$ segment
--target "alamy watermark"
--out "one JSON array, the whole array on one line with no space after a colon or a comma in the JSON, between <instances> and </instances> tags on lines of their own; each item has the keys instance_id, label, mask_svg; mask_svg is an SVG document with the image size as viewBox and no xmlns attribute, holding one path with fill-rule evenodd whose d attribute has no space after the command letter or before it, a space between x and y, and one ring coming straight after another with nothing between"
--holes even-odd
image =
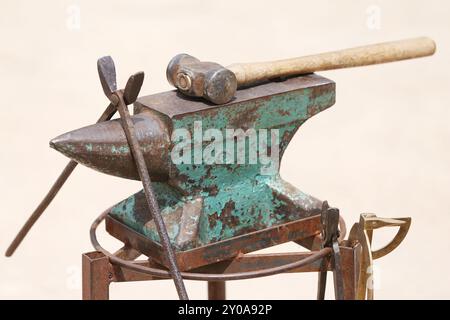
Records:
<instances>
[{"instance_id":1,"label":"alamy watermark","mask_svg":"<svg viewBox=\"0 0 450 320\"><path fill-rule=\"evenodd\" d=\"M375 290L376 289L381 289L381 279L382 277L381 268L375 265L371 265L366 269L366 273L369 275L367 279L366 286L369 289ZM378 274L377 275L374 279L374 273Z\"/></svg>"},{"instance_id":2,"label":"alamy watermark","mask_svg":"<svg viewBox=\"0 0 450 320\"><path fill-rule=\"evenodd\" d=\"M81 270L79 266L77 265L71 265L66 268L66 276L67 274L66 281L66 288L69 290L77 290L81 289Z\"/></svg>"},{"instance_id":3,"label":"alamy watermark","mask_svg":"<svg viewBox=\"0 0 450 320\"><path fill-rule=\"evenodd\" d=\"M69 5L66 9L67 16L66 21L66 26L68 30L73 31L79 31L81 28L81 11L80 6L76 4L71 4L73 5Z\"/></svg>"},{"instance_id":4,"label":"alamy watermark","mask_svg":"<svg viewBox=\"0 0 450 320\"><path fill-rule=\"evenodd\" d=\"M280 138L279 129L258 129L250 128L244 131L243 129L223 129L209 128L203 131L203 125L202 121L195 121L191 131L186 128L178 128L173 131L171 138L174 145L171 152L171 159L174 164L207 164L205 165L222 164L259 165L261 175L270 175L276 173L279 168L280 153L279 148Z\"/></svg>"},{"instance_id":5,"label":"alamy watermark","mask_svg":"<svg viewBox=\"0 0 450 320\"><path fill-rule=\"evenodd\" d=\"M382 29L381 28L381 10L380 6L376 5L371 5L367 7L366 12L367 17L366 20L366 25L369 30L373 30L373 31Z\"/></svg>"}]
</instances>

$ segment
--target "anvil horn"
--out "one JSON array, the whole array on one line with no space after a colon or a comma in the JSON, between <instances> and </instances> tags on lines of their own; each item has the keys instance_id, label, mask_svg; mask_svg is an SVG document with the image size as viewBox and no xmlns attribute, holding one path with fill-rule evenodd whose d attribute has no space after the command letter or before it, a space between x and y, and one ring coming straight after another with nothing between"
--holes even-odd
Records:
<instances>
[{"instance_id":1,"label":"anvil horn","mask_svg":"<svg viewBox=\"0 0 450 320\"><path fill-rule=\"evenodd\" d=\"M121 123L121 119L117 119L92 125L63 134L50 141L50 146L63 154L79 163L104 173L124 178L139 180L139 178ZM152 179L156 181L162 181L167 180L168 169L170 136L166 125L156 116L150 112L144 112L131 117L136 130L136 134L145 157Z\"/></svg>"}]
</instances>

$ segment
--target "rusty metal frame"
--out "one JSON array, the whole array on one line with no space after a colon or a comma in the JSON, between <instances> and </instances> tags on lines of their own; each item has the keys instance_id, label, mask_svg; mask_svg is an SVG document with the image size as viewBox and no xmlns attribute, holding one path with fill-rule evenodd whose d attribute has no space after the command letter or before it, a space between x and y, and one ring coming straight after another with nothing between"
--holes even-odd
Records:
<instances>
[{"instance_id":1,"label":"rusty metal frame","mask_svg":"<svg viewBox=\"0 0 450 320\"><path fill-rule=\"evenodd\" d=\"M311 217L256 231L189 250L183 251L178 251L175 253L177 264L181 271L190 270L205 265L232 258L243 254L290 241L299 241L316 236L320 234L320 216L316 215ZM106 230L110 234L124 243L150 257L161 264L166 266L169 264L165 260L164 249L161 245L145 237L111 216L108 213L105 218Z\"/></svg>"},{"instance_id":2,"label":"rusty metal frame","mask_svg":"<svg viewBox=\"0 0 450 320\"><path fill-rule=\"evenodd\" d=\"M181 276L185 279L204 281L208 281L208 298L213 299L225 299L225 281L238 280L269 276L281 273L318 272L323 271L324 265L329 272L335 269L330 259L331 248L327 247L317 251L307 252L264 254L251 254L241 255L233 259L227 260L193 269L188 272L181 272ZM170 279L170 273L166 268L152 259L139 261L134 261L141 253L126 245L120 250L113 254L102 247L99 243L96 236L96 229L105 218L109 210L98 217L91 226L91 242L97 251L83 254L83 299L109 299L109 283L114 282L141 281ZM342 262L344 289L344 299L356 299L357 277L359 270L359 261L361 253L361 245L343 241L340 247L342 258Z\"/></svg>"}]
</instances>

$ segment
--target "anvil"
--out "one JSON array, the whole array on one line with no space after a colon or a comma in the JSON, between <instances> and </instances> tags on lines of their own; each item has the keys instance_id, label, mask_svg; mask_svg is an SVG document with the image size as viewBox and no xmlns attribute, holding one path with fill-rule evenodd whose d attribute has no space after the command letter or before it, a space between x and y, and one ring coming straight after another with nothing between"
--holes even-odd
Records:
<instances>
[{"instance_id":1,"label":"anvil","mask_svg":"<svg viewBox=\"0 0 450 320\"><path fill-rule=\"evenodd\" d=\"M237 254L311 236L320 231L319 222L322 201L302 192L281 178L277 166L268 171L266 163L261 163L260 159L251 163L251 155L256 149L257 155L272 151L270 158L279 163L288 144L300 126L309 118L333 105L335 101L335 82L314 74L278 81L274 81L238 91L234 100L226 104L216 105L198 99L185 97L173 90L139 98L134 105L133 120L138 138L153 181L153 186L170 238L179 258L180 269L184 270L228 258ZM139 179L121 123L118 119L89 126L61 135L50 142L51 146L77 162L102 172L125 178ZM157 231L148 211L143 192L140 191L112 207L107 220L107 230L114 236L164 263ZM235 152L234 159L226 159L229 154L215 155L219 160L209 164L195 159L198 154L204 154L211 145L211 141L194 141L198 124L205 133L212 128L223 135L223 150L232 145ZM187 132L192 138L192 151L185 162L174 161L174 152L178 147L175 132ZM240 141L241 136L229 136L230 129L247 133L250 128L258 133L256 144L248 134ZM244 152L245 161L238 161L238 151ZM273 151L274 143L278 144L277 155ZM264 134L271 136L263 139Z\"/></svg>"}]
</instances>

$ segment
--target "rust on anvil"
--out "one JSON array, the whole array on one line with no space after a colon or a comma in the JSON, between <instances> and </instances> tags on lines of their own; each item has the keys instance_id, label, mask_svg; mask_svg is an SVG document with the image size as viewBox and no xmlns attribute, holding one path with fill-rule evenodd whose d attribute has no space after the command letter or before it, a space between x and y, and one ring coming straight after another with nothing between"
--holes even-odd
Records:
<instances>
[{"instance_id":1,"label":"rust on anvil","mask_svg":"<svg viewBox=\"0 0 450 320\"><path fill-rule=\"evenodd\" d=\"M172 244L178 253L205 247L215 243L232 239L251 233L266 230L319 215L321 211L322 201L299 190L280 177L278 165L288 144L301 125L314 115L332 106L335 98L335 83L314 74L272 82L238 91L235 99L227 104L218 106L210 103L180 96L175 90L140 98L135 104L133 121L137 131L137 136L153 181L153 188ZM53 146L75 160L103 172L132 179L136 173L131 154L119 121L115 120L104 124L87 127L67 133L52 141ZM188 161L174 162L171 155L176 152L179 141L178 133L183 130L191 137L195 137L198 129L204 132L211 129L223 135L225 148L229 143L237 150L243 150L244 162L226 161L225 154L219 163L194 160L197 154L203 155L210 143L206 140L192 146ZM139 234L149 243L160 244L160 239L147 208L145 194L141 191L115 205L110 212L111 217ZM209 258L202 258L205 262L228 258L228 254L211 250ZM258 141L267 139L265 146L244 135L248 128L256 131ZM253 239L258 249L273 245L270 241ZM275 242L279 244L297 238L280 236ZM248 161L253 151L259 157L255 163ZM265 154L269 162L264 163L260 156ZM235 130L232 136L227 135L228 130ZM244 132L243 137L235 133ZM116 151L120 146L122 152Z\"/></svg>"}]
</instances>

